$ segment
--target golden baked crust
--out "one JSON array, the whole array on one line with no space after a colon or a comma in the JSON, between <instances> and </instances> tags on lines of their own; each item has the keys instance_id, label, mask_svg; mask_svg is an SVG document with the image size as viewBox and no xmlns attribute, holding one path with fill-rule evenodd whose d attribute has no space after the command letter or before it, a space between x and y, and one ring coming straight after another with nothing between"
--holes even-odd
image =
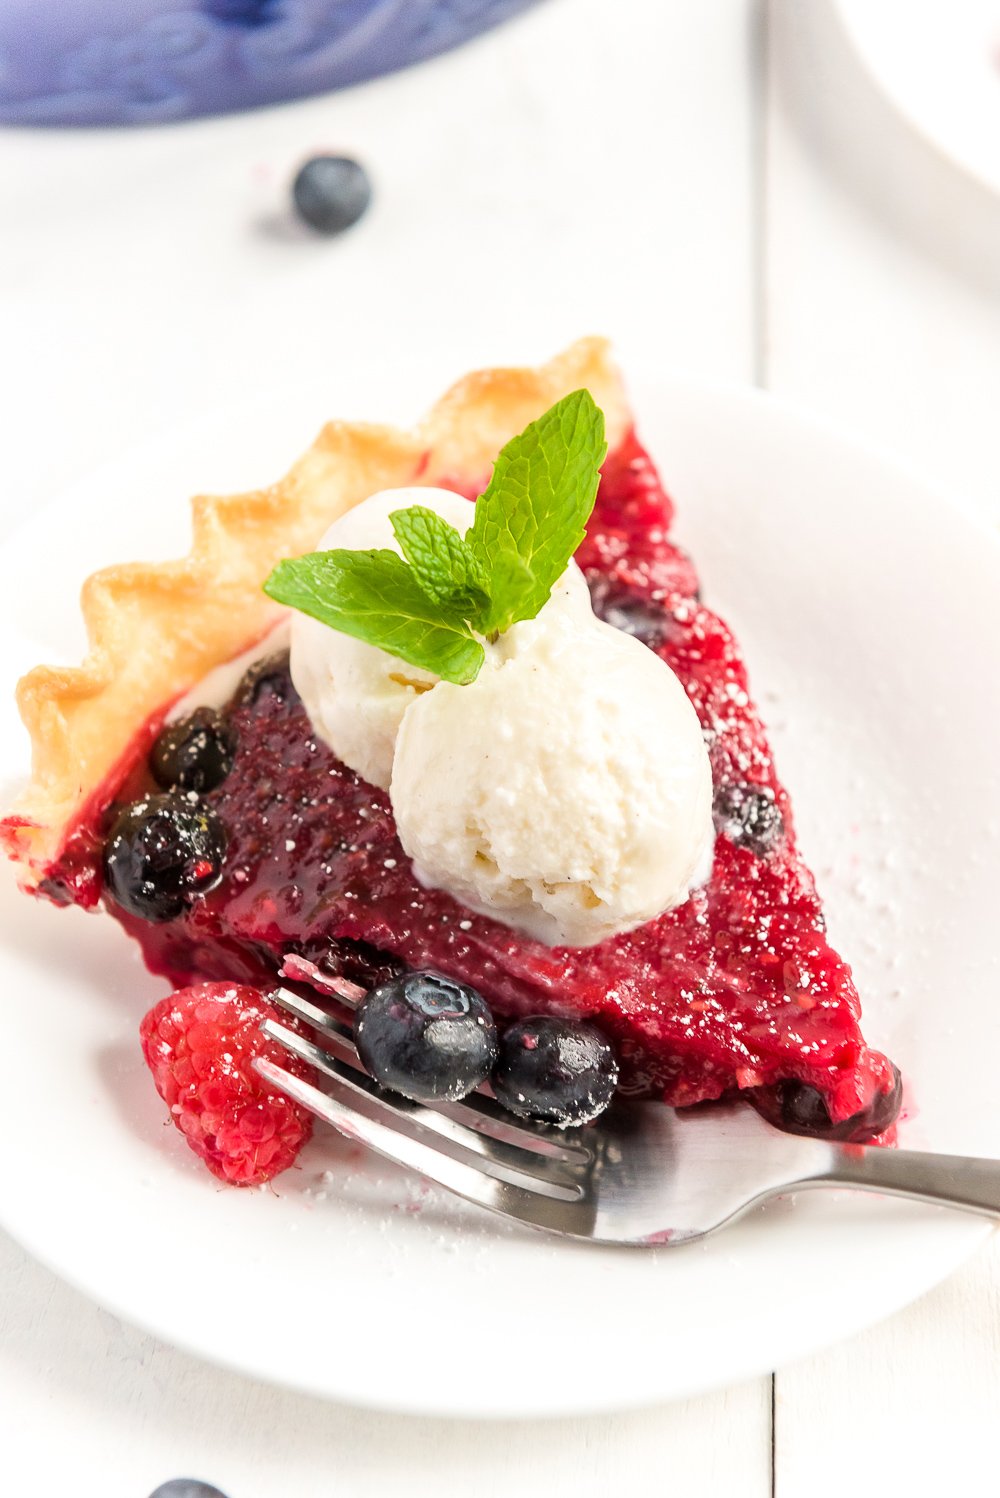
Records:
<instances>
[{"instance_id":1,"label":"golden baked crust","mask_svg":"<svg viewBox=\"0 0 1000 1498\"><path fill-rule=\"evenodd\" d=\"M106 568L85 581L81 602L90 651L78 668L36 667L18 683L18 705L32 742L32 778L15 809L2 826L3 841L25 887L36 886L94 794L110 776L142 728L217 665L233 658L264 635L285 611L265 597L260 586L278 559L309 551L336 517L378 489L416 484L484 487L494 456L509 439L563 395L586 386L604 411L611 446L624 435L629 419L620 380L604 339L583 339L538 369L488 369L465 376L443 396L416 430L408 433L381 426L330 422L282 481L266 489L233 496L198 496L192 502L192 546L187 558L163 563L127 563Z\"/></svg>"}]
</instances>

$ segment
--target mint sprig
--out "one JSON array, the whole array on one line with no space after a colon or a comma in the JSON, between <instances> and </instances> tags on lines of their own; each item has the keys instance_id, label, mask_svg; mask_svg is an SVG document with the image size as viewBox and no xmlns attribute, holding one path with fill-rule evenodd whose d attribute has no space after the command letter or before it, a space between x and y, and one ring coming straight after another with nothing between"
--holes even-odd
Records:
<instances>
[{"instance_id":1,"label":"mint sprig","mask_svg":"<svg viewBox=\"0 0 1000 1498\"><path fill-rule=\"evenodd\" d=\"M488 487L479 499L467 542L489 578L490 606L482 625L485 633L502 633L516 622L536 616L582 540L596 496L600 466L606 450L603 415L586 390L579 390L560 401L501 450Z\"/></svg>"},{"instance_id":2,"label":"mint sprig","mask_svg":"<svg viewBox=\"0 0 1000 1498\"><path fill-rule=\"evenodd\" d=\"M394 512L390 517L403 557L390 550L330 550L280 562L265 582L264 591L273 599L446 680L463 685L475 679L486 657L479 636L493 639L516 623L536 616L582 540L596 494L605 448L603 415L586 390L565 397L503 447L465 538L432 510L420 505Z\"/></svg>"}]
</instances>

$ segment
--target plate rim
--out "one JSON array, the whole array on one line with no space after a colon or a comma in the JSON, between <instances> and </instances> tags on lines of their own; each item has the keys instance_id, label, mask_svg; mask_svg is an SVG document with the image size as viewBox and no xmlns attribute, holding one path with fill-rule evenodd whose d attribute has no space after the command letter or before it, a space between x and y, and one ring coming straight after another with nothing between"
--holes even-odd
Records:
<instances>
[{"instance_id":1,"label":"plate rim","mask_svg":"<svg viewBox=\"0 0 1000 1498\"><path fill-rule=\"evenodd\" d=\"M988 163L946 133L936 130L923 113L914 108L909 91L900 87L896 75L882 70L869 44L869 31L858 19L865 12L861 0L831 0L839 23L867 77L918 139L933 151L938 158L971 182L993 195L1000 194L1000 151L995 164ZM1000 76L998 76L998 94L1000 94Z\"/></svg>"}]
</instances>

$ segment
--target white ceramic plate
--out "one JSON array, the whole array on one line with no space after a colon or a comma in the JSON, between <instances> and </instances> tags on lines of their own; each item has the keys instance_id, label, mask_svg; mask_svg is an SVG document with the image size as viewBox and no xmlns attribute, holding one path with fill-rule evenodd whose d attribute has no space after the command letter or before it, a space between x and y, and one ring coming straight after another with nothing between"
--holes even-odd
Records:
<instances>
[{"instance_id":1,"label":"white ceramic plate","mask_svg":"<svg viewBox=\"0 0 1000 1498\"><path fill-rule=\"evenodd\" d=\"M987 1232L978 1220L896 1202L816 1195L777 1203L700 1245L639 1251L595 1249L537 1236L450 1200L322 1134L274 1193L220 1189L169 1126L140 1060L135 1026L160 991L113 922L28 901L2 888L5 1114L19 1144L6 1151L0 1222L40 1258L105 1305L173 1342L250 1374L384 1410L475 1416L559 1415L630 1407L725 1384L803 1355L896 1309L953 1269ZM993 937L1000 872L1000 712L993 645L1000 632L1000 573L993 539L879 456L763 396L690 387L653 374L633 386L641 428L680 504L680 535L699 558L707 592L740 630L839 944L855 960L871 1037L901 1062L919 1111L904 1135L913 1143L1000 1154L994 1059L1000 1044ZM134 453L27 524L2 561L7 677L34 659L74 655L80 644L74 597L81 573L99 562L183 547L186 492L269 480L310 437L322 411L315 392L303 403L287 396ZM324 393L328 410L409 418L436 392L423 380L374 369ZM26 746L12 719L1 723L5 772L23 768Z\"/></svg>"},{"instance_id":2,"label":"white ceramic plate","mask_svg":"<svg viewBox=\"0 0 1000 1498\"><path fill-rule=\"evenodd\" d=\"M875 80L909 122L944 153L993 190L1000 191L1000 0L834 0L834 4L857 50Z\"/></svg>"}]
</instances>

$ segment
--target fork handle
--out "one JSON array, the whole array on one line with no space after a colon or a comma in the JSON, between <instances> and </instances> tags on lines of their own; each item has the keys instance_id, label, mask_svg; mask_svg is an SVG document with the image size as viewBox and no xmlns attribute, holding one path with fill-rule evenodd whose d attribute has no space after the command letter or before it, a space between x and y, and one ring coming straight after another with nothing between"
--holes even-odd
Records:
<instances>
[{"instance_id":1,"label":"fork handle","mask_svg":"<svg viewBox=\"0 0 1000 1498\"><path fill-rule=\"evenodd\" d=\"M821 1170L802 1184L841 1185L938 1204L1000 1219L1000 1160L863 1146L838 1146L834 1152L827 1168Z\"/></svg>"}]
</instances>

